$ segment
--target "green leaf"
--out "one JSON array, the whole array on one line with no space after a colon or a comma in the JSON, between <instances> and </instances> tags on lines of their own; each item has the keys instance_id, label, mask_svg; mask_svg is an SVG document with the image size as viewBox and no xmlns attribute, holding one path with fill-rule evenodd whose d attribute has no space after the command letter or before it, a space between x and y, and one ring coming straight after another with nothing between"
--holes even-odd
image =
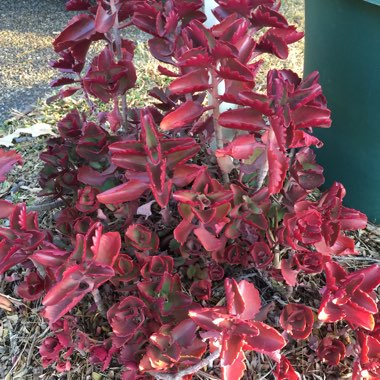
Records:
<instances>
[{"instance_id":1,"label":"green leaf","mask_svg":"<svg viewBox=\"0 0 380 380\"><path fill-rule=\"evenodd\" d=\"M170 240L169 244L169 248L173 251L175 251L179 249L181 245L180 244L177 240L173 239L171 240Z\"/></svg>"},{"instance_id":2,"label":"green leaf","mask_svg":"<svg viewBox=\"0 0 380 380\"><path fill-rule=\"evenodd\" d=\"M194 276L195 276L197 272L197 268L193 265L191 265L187 270L187 277L190 279L194 278Z\"/></svg>"}]
</instances>

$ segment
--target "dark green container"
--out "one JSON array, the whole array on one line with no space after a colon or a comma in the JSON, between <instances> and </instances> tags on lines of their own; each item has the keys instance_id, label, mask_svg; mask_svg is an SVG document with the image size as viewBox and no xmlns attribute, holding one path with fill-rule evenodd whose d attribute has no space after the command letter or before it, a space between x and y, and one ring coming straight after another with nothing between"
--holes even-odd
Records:
<instances>
[{"instance_id":1,"label":"dark green container","mask_svg":"<svg viewBox=\"0 0 380 380\"><path fill-rule=\"evenodd\" d=\"M347 190L345 205L365 212L371 221L380 222L380 0L305 0L305 57L304 76L317 69L320 73L320 79L329 107L332 111L333 126L329 129L321 130L315 129L316 134L326 145L317 152L317 160L325 168L326 186L330 186L335 180L343 183Z\"/></svg>"}]
</instances>

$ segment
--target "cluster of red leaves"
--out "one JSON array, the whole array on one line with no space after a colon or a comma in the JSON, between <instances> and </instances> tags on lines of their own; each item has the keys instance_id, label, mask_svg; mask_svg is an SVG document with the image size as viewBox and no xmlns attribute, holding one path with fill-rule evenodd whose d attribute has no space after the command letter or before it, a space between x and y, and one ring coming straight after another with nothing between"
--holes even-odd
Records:
<instances>
[{"instance_id":1,"label":"cluster of red leaves","mask_svg":"<svg viewBox=\"0 0 380 380\"><path fill-rule=\"evenodd\" d=\"M48 321L52 333L42 344L40 351L44 367L54 365L57 371L70 371L72 353L87 354L91 363L105 370L115 360L122 366L123 379L151 379L162 374L185 373L188 380L206 354L219 353L223 380L239 380L245 372L244 351L254 350L277 362L274 376L279 380L300 378L291 363L280 351L291 340L319 339L314 357L330 365L337 365L350 352L354 362L353 379L374 379L379 377L380 317L375 290L380 283L380 267L376 265L349 273L333 259L335 255L356 254L354 241L344 232L364 228L368 219L361 212L342 206L345 188L337 182L316 201L309 196L324 180L322 167L317 164L312 146L320 147L322 143L312 135L313 128L331 126L330 114L315 72L303 80L290 70L270 70L267 76L266 94L255 92L255 77L263 61L256 59L265 52L286 59L289 45L303 37L279 12L279 3L274 0L219 0L214 13L219 23L209 29L205 27L201 0L97 1L96 6L87 0L69 0L66 9L85 12L74 17L53 43L60 58L51 65L65 75L51 85L64 86L58 96L63 97L82 92L92 112L90 117L73 110L58 123L59 137L48 141L46 151L40 157L46 163L40 175L41 194L63 199L67 206L54 216L60 247L52 243L51 233L39 231L36 213L27 213L25 206L1 201L0 217L9 219L9 227L0 227L0 274L20 263L26 269L24 279L17 287L18 296L33 302L42 297L42 314ZM272 308L270 322L266 323L270 307L262 304L258 288L248 281L225 277L232 267L243 267L290 287L302 286L302 274L327 276L317 317L323 323L347 322L354 343L350 350L338 336L315 334L315 313L310 306L300 303ZM165 64L158 66L159 73L175 78L166 89L152 89L150 94L157 102L154 106L127 110L124 96L137 82L133 63L134 43L120 37L120 29L133 25L152 35L148 45L152 55ZM20 157L13 152L0 152L0 179ZM102 39L106 46L85 70L87 53L92 43ZM226 306L215 306L213 291L224 278ZM93 98L113 104L111 112L96 113ZM90 317L97 328L90 329L81 323L77 310ZM222 102L233 103L237 107L220 113ZM236 131L233 138L224 136L222 127ZM161 212L150 210L153 202ZM221 82L225 90L219 94Z\"/></svg>"}]
</instances>

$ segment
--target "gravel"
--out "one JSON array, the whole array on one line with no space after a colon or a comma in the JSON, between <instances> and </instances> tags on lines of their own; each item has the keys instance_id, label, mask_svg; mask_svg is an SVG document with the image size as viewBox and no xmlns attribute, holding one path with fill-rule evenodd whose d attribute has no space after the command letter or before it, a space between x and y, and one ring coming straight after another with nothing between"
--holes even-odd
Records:
<instances>
[{"instance_id":1,"label":"gravel","mask_svg":"<svg viewBox=\"0 0 380 380\"><path fill-rule=\"evenodd\" d=\"M57 74L49 67L48 62L56 56L51 45L54 38L67 23L73 14L65 11L65 0L0 0L0 123L12 116L16 111L23 112L40 97L44 96L49 90L49 83Z\"/></svg>"}]
</instances>

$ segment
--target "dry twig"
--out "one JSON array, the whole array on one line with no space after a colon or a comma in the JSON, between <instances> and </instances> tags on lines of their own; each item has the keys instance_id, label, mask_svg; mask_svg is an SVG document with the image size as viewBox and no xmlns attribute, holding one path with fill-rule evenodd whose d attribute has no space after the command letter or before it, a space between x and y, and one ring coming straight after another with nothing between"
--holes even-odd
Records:
<instances>
[{"instance_id":1,"label":"dry twig","mask_svg":"<svg viewBox=\"0 0 380 380\"><path fill-rule=\"evenodd\" d=\"M203 368L207 366L220 356L220 349L217 349L211 354L207 357L196 364L180 371L176 374L164 374L152 372L150 374L159 380L181 380L184 376L193 374L197 372Z\"/></svg>"},{"instance_id":2,"label":"dry twig","mask_svg":"<svg viewBox=\"0 0 380 380\"><path fill-rule=\"evenodd\" d=\"M58 199L48 202L39 204L35 204L27 207L27 211L30 212L35 211L39 212L48 211L53 209L58 208L66 204L65 203L62 199Z\"/></svg>"}]
</instances>

